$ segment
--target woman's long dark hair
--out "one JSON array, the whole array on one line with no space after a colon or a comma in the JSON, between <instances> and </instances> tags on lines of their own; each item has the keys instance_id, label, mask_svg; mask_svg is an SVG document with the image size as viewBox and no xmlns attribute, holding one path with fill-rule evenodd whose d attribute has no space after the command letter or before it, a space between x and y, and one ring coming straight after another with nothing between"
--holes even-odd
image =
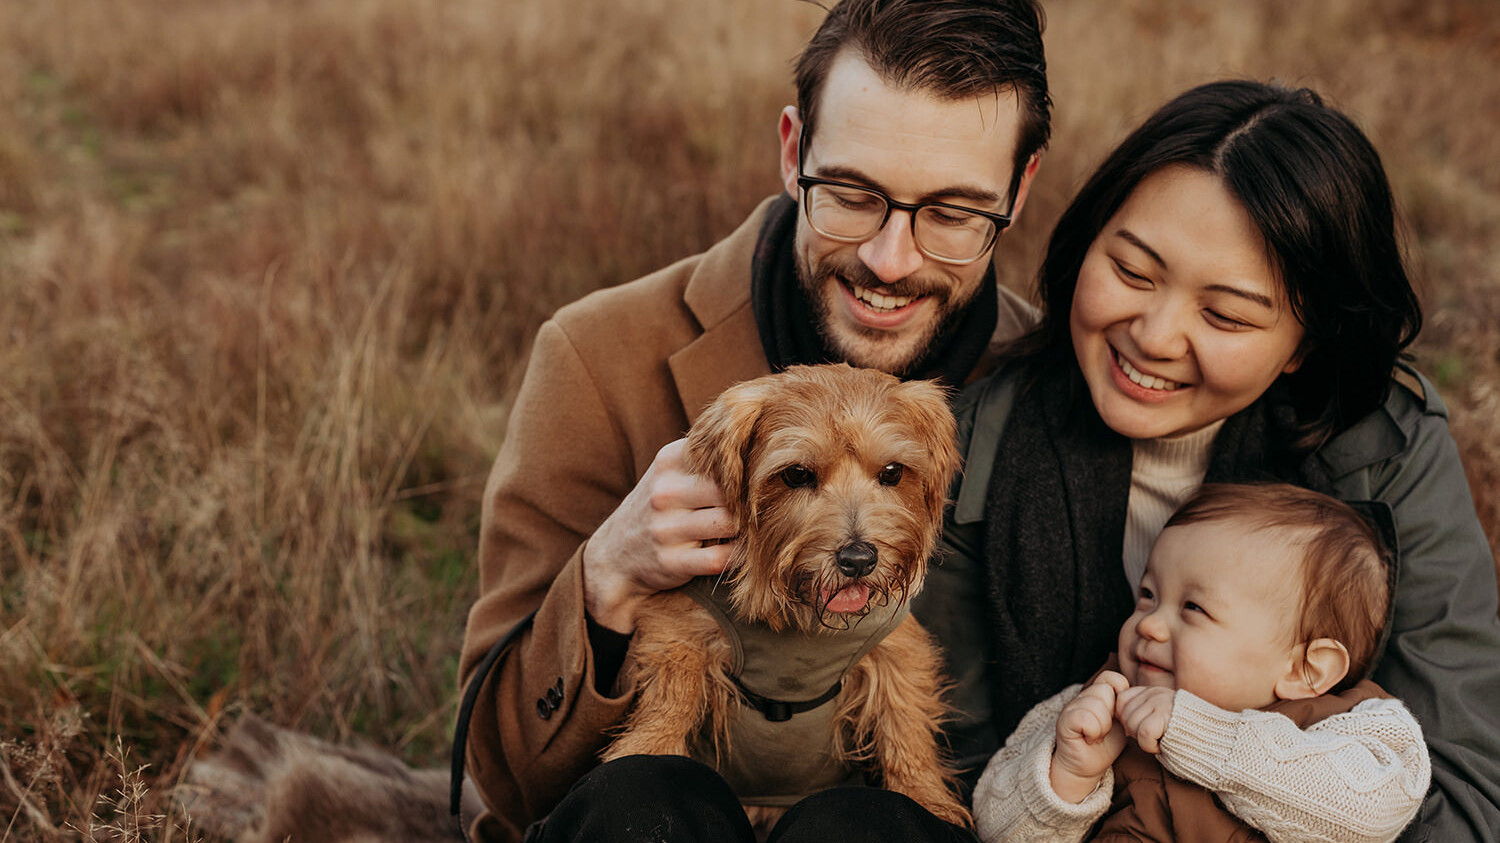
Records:
<instances>
[{"instance_id":1,"label":"woman's long dark hair","mask_svg":"<svg viewBox=\"0 0 1500 843\"><path fill-rule=\"evenodd\" d=\"M1069 316L1081 262L1103 227L1143 179L1169 165L1187 165L1217 175L1239 200L1263 238L1273 266L1285 286L1294 315L1305 328L1302 366L1281 378L1298 418L1295 438L1301 447L1312 448L1380 406L1388 394L1394 365L1421 328L1421 308L1404 268L1396 236L1392 194L1377 152L1355 124L1311 91L1249 81L1222 81L1190 89L1162 107L1110 154L1063 213L1050 240L1037 284L1045 306L1042 322L1017 348L1078 369L1069 333Z\"/></svg>"}]
</instances>

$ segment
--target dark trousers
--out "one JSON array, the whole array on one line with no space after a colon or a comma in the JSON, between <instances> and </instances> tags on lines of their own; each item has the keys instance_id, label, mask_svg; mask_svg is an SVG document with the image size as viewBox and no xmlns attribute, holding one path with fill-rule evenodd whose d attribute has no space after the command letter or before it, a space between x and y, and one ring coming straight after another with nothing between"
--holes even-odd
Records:
<instances>
[{"instance_id":1,"label":"dark trousers","mask_svg":"<svg viewBox=\"0 0 1500 843\"><path fill-rule=\"evenodd\" d=\"M630 756L600 766L578 781L546 819L530 827L525 843L577 843L603 841L755 843L751 826L729 785L712 769L688 758L672 756ZM836 788L812 795L793 806L773 828L766 843L829 843L877 841L972 843L974 835L935 817L905 795L873 788Z\"/></svg>"}]
</instances>

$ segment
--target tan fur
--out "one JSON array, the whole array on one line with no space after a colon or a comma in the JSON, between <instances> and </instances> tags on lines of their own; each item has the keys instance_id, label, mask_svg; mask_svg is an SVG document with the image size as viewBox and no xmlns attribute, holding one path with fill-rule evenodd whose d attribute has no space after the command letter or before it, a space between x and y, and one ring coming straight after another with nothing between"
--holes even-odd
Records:
<instances>
[{"instance_id":1,"label":"tan fur","mask_svg":"<svg viewBox=\"0 0 1500 843\"><path fill-rule=\"evenodd\" d=\"M924 382L905 383L877 371L833 365L796 368L733 386L705 411L688 435L690 464L719 484L741 532L724 577L730 587L730 601L741 617L777 628L809 632L850 620L826 609L827 596L853 581L836 568L834 552L852 541L866 541L878 548L878 566L862 579L886 599L907 600L919 590L940 526L945 497L958 462L953 421L944 390ZM851 670L837 699L836 755L868 767L877 784L910 797L944 820L967 826L971 817L952 791L953 776L938 752L937 729L945 716L938 654L927 633L910 616ZM606 760L637 754L692 754L692 741L705 732L714 743L715 758L731 752L721 728L727 716L741 704L727 673L732 657L730 644L709 613L684 593L670 592L653 597L640 615L623 679L638 686L637 700L619 738L603 753ZM796 489L782 478L788 466L800 466L817 478L815 483ZM769 827L782 811L752 808L751 819L761 830ZM903 466L897 483L881 472L894 463Z\"/></svg>"}]
</instances>

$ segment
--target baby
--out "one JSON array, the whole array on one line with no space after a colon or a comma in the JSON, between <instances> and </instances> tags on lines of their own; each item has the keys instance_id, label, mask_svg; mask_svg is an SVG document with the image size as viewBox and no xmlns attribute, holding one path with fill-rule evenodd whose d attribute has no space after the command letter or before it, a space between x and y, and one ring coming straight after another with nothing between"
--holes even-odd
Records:
<instances>
[{"instance_id":1,"label":"baby","mask_svg":"<svg viewBox=\"0 0 1500 843\"><path fill-rule=\"evenodd\" d=\"M1279 485L1205 485L1169 521L1153 546L1133 613L1119 633L1118 670L1104 669L1088 685L1071 687L1032 709L1000 752L992 758L974 793L974 815L983 841L1172 840L1391 841L1415 815L1428 788L1431 767L1419 725L1405 707L1365 679L1380 646L1390 598L1390 575L1375 532L1352 508L1326 495Z\"/></svg>"}]
</instances>

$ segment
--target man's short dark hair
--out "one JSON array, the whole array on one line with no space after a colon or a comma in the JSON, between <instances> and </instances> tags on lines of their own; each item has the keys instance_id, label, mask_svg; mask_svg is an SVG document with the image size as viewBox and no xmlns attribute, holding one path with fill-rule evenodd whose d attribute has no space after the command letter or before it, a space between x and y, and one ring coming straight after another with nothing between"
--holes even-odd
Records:
<instances>
[{"instance_id":1,"label":"man's short dark hair","mask_svg":"<svg viewBox=\"0 0 1500 843\"><path fill-rule=\"evenodd\" d=\"M959 99L1014 90L1020 102L1021 118L1011 186L1012 197L1030 156L1045 147L1049 138L1051 100L1048 92L1042 32L1044 16L1036 0L843 0L834 6L804 49L796 65L797 106L808 137L813 138L821 92L833 62L846 49L855 50L880 77L893 87L930 93L942 99Z\"/></svg>"}]
</instances>

